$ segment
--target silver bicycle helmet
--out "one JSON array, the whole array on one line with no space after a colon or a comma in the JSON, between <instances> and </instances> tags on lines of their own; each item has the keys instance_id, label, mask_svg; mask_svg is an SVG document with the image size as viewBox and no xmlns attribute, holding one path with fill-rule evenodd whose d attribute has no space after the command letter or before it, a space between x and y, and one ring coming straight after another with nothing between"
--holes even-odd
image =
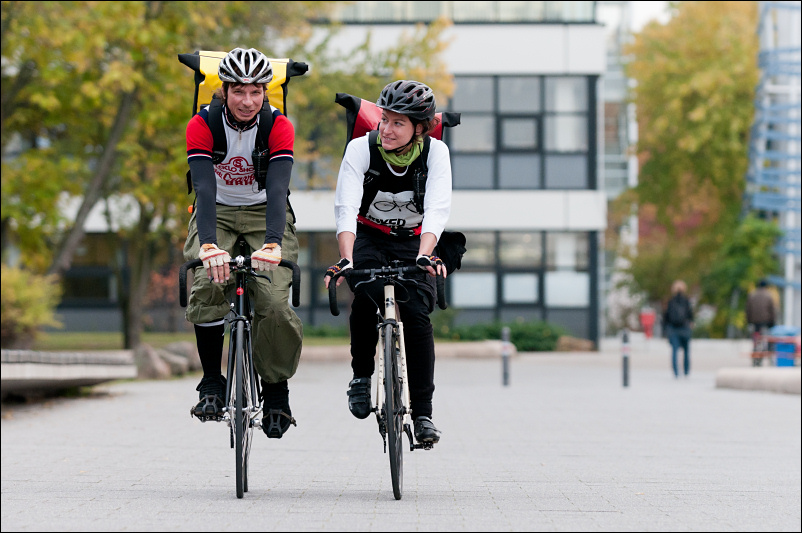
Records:
<instances>
[{"instance_id":1,"label":"silver bicycle helmet","mask_svg":"<svg viewBox=\"0 0 802 533\"><path fill-rule=\"evenodd\" d=\"M247 50L240 48L235 48L222 59L219 65L218 75L220 80L224 82L248 84L269 84L273 78L273 70L269 59L261 52L253 48Z\"/></svg>"},{"instance_id":2,"label":"silver bicycle helmet","mask_svg":"<svg viewBox=\"0 0 802 533\"><path fill-rule=\"evenodd\" d=\"M432 119L435 115L436 105L434 94L431 88L420 82L409 80L398 80L385 86L376 103L377 107L399 113L420 121Z\"/></svg>"}]
</instances>

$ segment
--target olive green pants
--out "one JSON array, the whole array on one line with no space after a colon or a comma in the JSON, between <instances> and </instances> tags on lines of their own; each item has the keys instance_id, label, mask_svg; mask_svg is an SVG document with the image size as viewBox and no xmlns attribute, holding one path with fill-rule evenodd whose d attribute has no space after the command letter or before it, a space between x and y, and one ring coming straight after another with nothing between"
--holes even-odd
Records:
<instances>
[{"instance_id":1,"label":"olive green pants","mask_svg":"<svg viewBox=\"0 0 802 533\"><path fill-rule=\"evenodd\" d=\"M250 301L254 314L252 333L255 369L266 382L275 383L291 378L296 372L300 357L303 335L303 327L300 319L290 307L289 302L292 271L282 266L271 272L266 272L272 283L263 278L250 278L248 284ZM217 233L218 247L227 251L233 257L241 254L240 250L234 250L237 239L241 235L253 251L264 245L265 229L265 206L248 206L234 207L217 205ZM227 283L214 283L208 279L203 266L195 270L186 313L187 320L197 325L221 320L230 312L229 304L234 288L234 275ZM282 257L297 263L299 248L292 213L288 205L282 245ZM196 219L194 212L190 219L184 253L185 260L198 259L199 245Z\"/></svg>"}]
</instances>

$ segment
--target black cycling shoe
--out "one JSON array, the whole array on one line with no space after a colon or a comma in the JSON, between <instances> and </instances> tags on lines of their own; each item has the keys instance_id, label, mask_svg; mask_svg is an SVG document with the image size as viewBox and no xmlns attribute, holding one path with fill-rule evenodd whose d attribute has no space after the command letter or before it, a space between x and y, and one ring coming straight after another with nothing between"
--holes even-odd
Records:
<instances>
[{"instance_id":1,"label":"black cycling shoe","mask_svg":"<svg viewBox=\"0 0 802 533\"><path fill-rule=\"evenodd\" d=\"M351 413L358 419L365 419L372 412L370 392L371 376L359 378L355 377L350 381L347 393L348 397L348 406Z\"/></svg>"},{"instance_id":2,"label":"black cycling shoe","mask_svg":"<svg viewBox=\"0 0 802 533\"><path fill-rule=\"evenodd\" d=\"M433 444L439 442L441 433L434 425L431 419L426 416L418 416L414 422L414 433L417 441L422 444Z\"/></svg>"},{"instance_id":3,"label":"black cycling shoe","mask_svg":"<svg viewBox=\"0 0 802 533\"><path fill-rule=\"evenodd\" d=\"M297 426L296 420L293 418L289 404L289 392L286 380L275 384L269 384L262 380L262 394L264 403L263 410L262 429L268 438L281 438L291 425Z\"/></svg>"},{"instance_id":4,"label":"black cycling shoe","mask_svg":"<svg viewBox=\"0 0 802 533\"><path fill-rule=\"evenodd\" d=\"M226 379L219 374L218 376L203 377L196 389L199 393L199 401L190 411L191 416L194 416L204 422L208 420L220 420L223 415L223 411L225 404Z\"/></svg>"}]
</instances>

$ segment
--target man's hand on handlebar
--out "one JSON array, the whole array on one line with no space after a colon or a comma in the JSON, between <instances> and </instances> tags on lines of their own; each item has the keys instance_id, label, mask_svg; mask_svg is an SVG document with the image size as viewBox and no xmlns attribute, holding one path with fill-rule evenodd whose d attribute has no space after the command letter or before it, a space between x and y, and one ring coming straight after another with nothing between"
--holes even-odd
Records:
<instances>
[{"instance_id":1,"label":"man's hand on handlebar","mask_svg":"<svg viewBox=\"0 0 802 533\"><path fill-rule=\"evenodd\" d=\"M202 244L199 254L199 258L202 262L209 279L216 283L222 283L229 280L230 274L229 262L231 258L227 251L220 249L213 243Z\"/></svg>"},{"instance_id":2,"label":"man's hand on handlebar","mask_svg":"<svg viewBox=\"0 0 802 533\"><path fill-rule=\"evenodd\" d=\"M324 283L326 288L328 289L331 278L337 274L346 270L353 268L353 264L350 260L346 258L342 258L339 262L332 266L328 268L324 277ZM344 277L340 276L336 281L336 285L338 288L343 281L344 281Z\"/></svg>"}]
</instances>

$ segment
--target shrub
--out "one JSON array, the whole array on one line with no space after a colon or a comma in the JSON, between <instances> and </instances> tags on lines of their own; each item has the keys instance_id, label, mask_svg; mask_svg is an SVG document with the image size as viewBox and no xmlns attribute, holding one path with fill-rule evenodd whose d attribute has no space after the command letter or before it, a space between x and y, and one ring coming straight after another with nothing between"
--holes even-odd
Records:
<instances>
[{"instance_id":1,"label":"shrub","mask_svg":"<svg viewBox=\"0 0 802 533\"><path fill-rule=\"evenodd\" d=\"M329 338L336 337L349 337L349 329L347 325L339 326L333 326L324 324L316 326L306 325L304 327L304 336Z\"/></svg>"},{"instance_id":2,"label":"shrub","mask_svg":"<svg viewBox=\"0 0 802 533\"><path fill-rule=\"evenodd\" d=\"M559 326L540 321L523 321L504 324L497 322L458 326L450 328L448 335L438 335L439 331L435 330L435 337L463 341L472 341L496 339L501 339L502 327L510 327L510 340L515 346L518 351L552 351L556 348L559 337L568 334L567 330Z\"/></svg>"},{"instance_id":3,"label":"shrub","mask_svg":"<svg viewBox=\"0 0 802 533\"><path fill-rule=\"evenodd\" d=\"M29 348L40 328L46 326L62 327L62 324L55 319L54 312L61 295L61 289L54 276L40 276L18 268L2 265L0 284L1 295L0 324L0 345L4 348Z\"/></svg>"}]
</instances>

